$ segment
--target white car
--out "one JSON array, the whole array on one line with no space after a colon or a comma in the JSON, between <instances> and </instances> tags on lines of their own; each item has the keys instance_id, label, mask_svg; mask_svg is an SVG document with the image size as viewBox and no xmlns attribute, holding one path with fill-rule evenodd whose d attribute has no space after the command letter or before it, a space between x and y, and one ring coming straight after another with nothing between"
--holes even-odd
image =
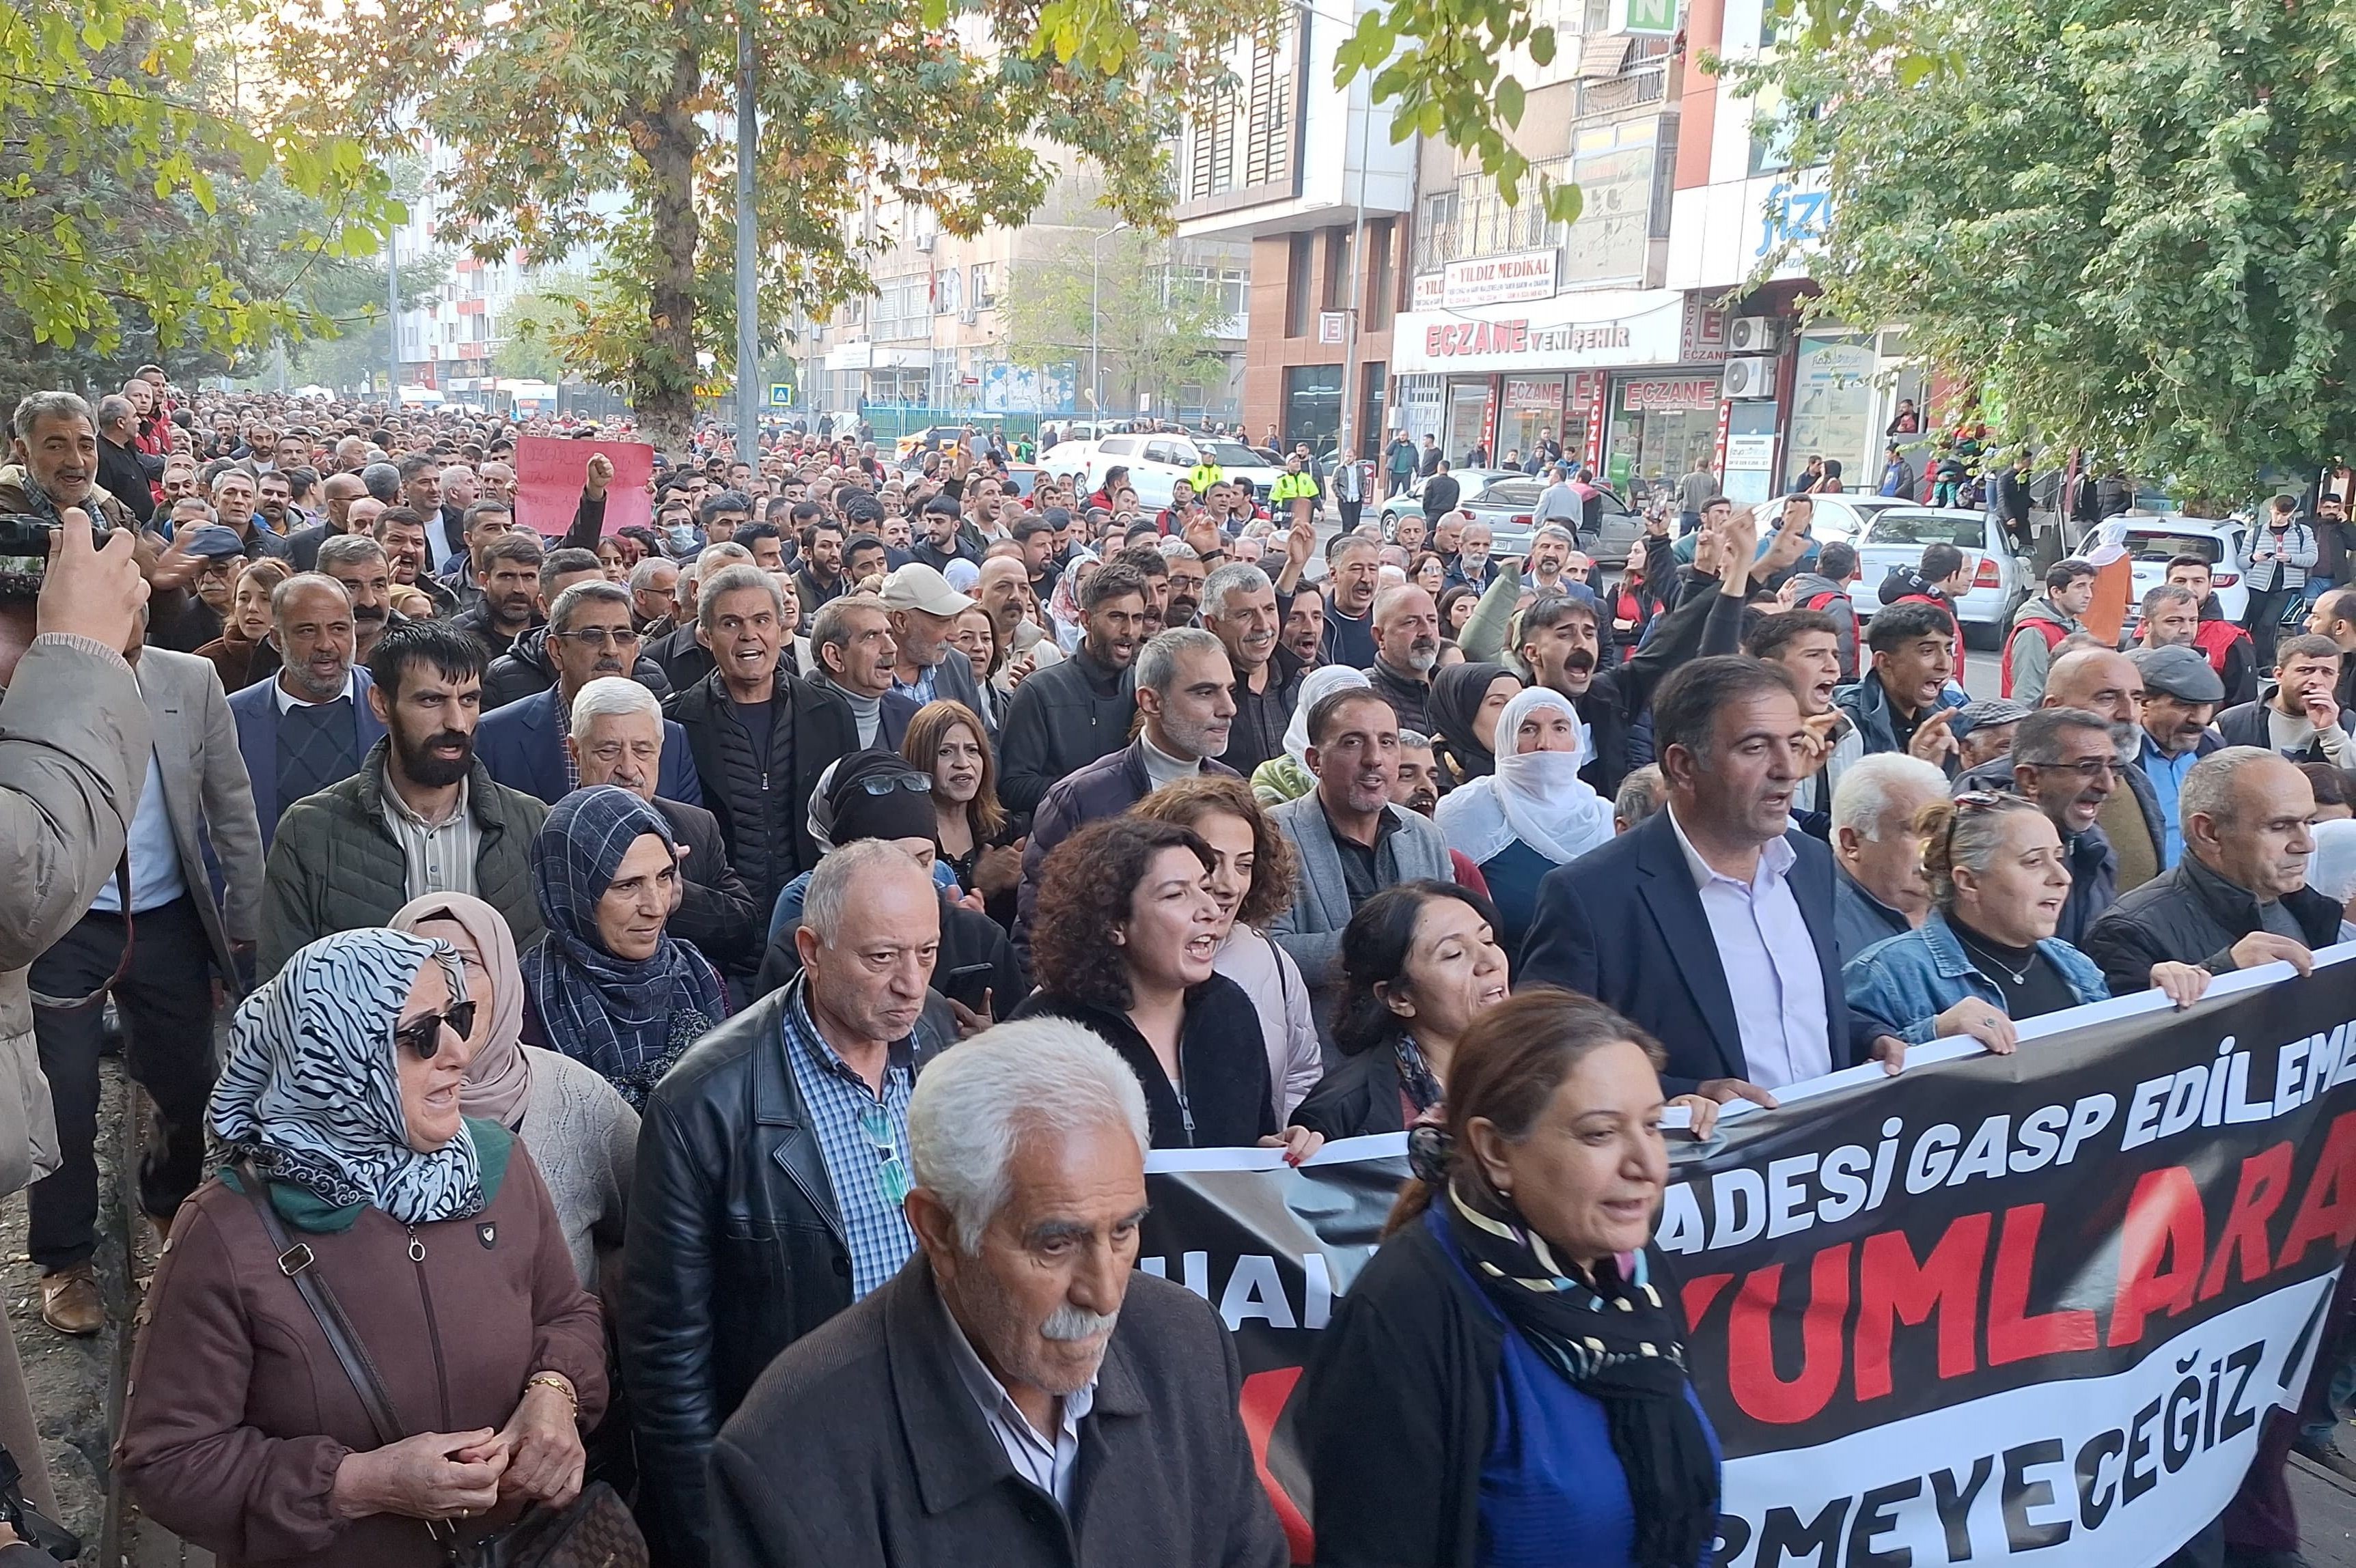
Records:
<instances>
[{"instance_id":1,"label":"white car","mask_svg":"<svg viewBox=\"0 0 2356 1568\"><path fill-rule=\"evenodd\" d=\"M1251 483L1257 498L1264 501L1282 468L1269 466L1259 455L1237 441L1218 439L1198 440L1179 434L1160 432L1110 435L1092 443L1058 443L1044 463L1053 472L1062 472L1053 461L1069 445L1092 444L1085 477L1090 491L1101 486L1110 468L1125 465L1142 508L1158 509L1171 506L1175 480L1186 477L1206 454L1226 480Z\"/></svg>"},{"instance_id":2,"label":"white car","mask_svg":"<svg viewBox=\"0 0 2356 1568\"><path fill-rule=\"evenodd\" d=\"M2126 542L2133 561L2133 597L2127 612L2130 627L2139 623L2143 595L2165 581L2169 560L2179 555L2198 555L2211 562L2212 594L2224 619L2240 624L2247 610L2248 592L2239 565L2246 530L2242 522L2191 517L2184 515L2130 512L2109 520L2126 526Z\"/></svg>"},{"instance_id":3,"label":"white car","mask_svg":"<svg viewBox=\"0 0 2356 1568\"><path fill-rule=\"evenodd\" d=\"M1917 505L1902 498L1840 493L1809 496L1814 504L1810 520L1810 534L1822 544L1838 540L1855 543L1871 517L1885 509ZM1780 524L1786 497L1777 496L1760 508L1760 537L1765 540Z\"/></svg>"},{"instance_id":4,"label":"white car","mask_svg":"<svg viewBox=\"0 0 2356 1568\"><path fill-rule=\"evenodd\" d=\"M1091 440L1066 440L1058 443L1040 454L1037 461L1039 466L1052 475L1060 478L1085 479L1096 452L1097 443Z\"/></svg>"},{"instance_id":5,"label":"white car","mask_svg":"<svg viewBox=\"0 0 2356 1568\"><path fill-rule=\"evenodd\" d=\"M1966 509L1901 506L1879 508L1855 543L1859 554L1860 577L1851 595L1860 620L1868 620L1879 606L1879 589L1892 570L1919 568L1925 546L1942 542L1956 545L1964 554L1968 587L1956 606L1965 640L1984 647L1999 647L2015 613L2039 581L2032 562L2014 555L2000 522L1991 514Z\"/></svg>"}]
</instances>

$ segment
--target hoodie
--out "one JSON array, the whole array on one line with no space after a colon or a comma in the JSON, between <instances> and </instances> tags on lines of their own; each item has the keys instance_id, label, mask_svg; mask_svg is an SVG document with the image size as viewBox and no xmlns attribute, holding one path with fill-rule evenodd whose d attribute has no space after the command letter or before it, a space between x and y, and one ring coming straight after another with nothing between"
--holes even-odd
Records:
<instances>
[{"instance_id":1,"label":"hoodie","mask_svg":"<svg viewBox=\"0 0 2356 1568\"><path fill-rule=\"evenodd\" d=\"M1849 589L1814 571L1801 571L1791 578L1793 607L1818 609L1831 616L1837 631L1840 679L1845 684L1858 679L1858 624Z\"/></svg>"},{"instance_id":2,"label":"hoodie","mask_svg":"<svg viewBox=\"0 0 2356 1568\"><path fill-rule=\"evenodd\" d=\"M2082 622L2059 609L2047 595L2040 595L2028 600L2017 613L2002 661L2000 694L2035 708L2042 698L2054 647L2067 636L2083 629Z\"/></svg>"}]
</instances>

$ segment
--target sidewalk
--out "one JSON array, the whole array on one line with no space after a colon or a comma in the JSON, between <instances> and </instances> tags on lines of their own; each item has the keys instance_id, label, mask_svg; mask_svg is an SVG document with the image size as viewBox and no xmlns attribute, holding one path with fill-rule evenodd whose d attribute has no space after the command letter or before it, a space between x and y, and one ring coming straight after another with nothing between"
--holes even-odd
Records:
<instances>
[{"instance_id":1,"label":"sidewalk","mask_svg":"<svg viewBox=\"0 0 2356 1568\"><path fill-rule=\"evenodd\" d=\"M2296 1454L2290 1459L2289 1483L2301 1527L2302 1554L2310 1568L2356 1568L2356 1482L2351 1482Z\"/></svg>"}]
</instances>

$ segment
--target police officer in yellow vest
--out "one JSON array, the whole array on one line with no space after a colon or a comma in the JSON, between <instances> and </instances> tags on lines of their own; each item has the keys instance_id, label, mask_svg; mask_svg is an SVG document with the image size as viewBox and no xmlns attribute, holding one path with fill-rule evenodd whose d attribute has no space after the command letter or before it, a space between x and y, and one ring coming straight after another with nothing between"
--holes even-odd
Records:
<instances>
[{"instance_id":1,"label":"police officer in yellow vest","mask_svg":"<svg viewBox=\"0 0 2356 1568\"><path fill-rule=\"evenodd\" d=\"M1199 453L1197 463L1189 473L1188 481L1195 497L1207 496L1212 485L1224 482L1223 471L1205 450Z\"/></svg>"},{"instance_id":2,"label":"police officer in yellow vest","mask_svg":"<svg viewBox=\"0 0 2356 1568\"><path fill-rule=\"evenodd\" d=\"M1305 471L1301 455L1297 453L1287 457L1287 471L1274 482L1270 493L1271 507L1281 515L1293 501L1308 500L1314 511L1322 493L1315 477Z\"/></svg>"}]
</instances>

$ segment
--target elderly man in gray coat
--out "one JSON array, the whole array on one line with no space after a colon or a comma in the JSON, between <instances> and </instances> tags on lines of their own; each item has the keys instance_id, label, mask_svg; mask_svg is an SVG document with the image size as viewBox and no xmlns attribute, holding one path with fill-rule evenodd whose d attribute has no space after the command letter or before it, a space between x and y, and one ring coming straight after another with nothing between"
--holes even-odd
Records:
<instances>
[{"instance_id":1,"label":"elderly man in gray coat","mask_svg":"<svg viewBox=\"0 0 2356 1568\"><path fill-rule=\"evenodd\" d=\"M1399 757L1399 720L1387 700L1364 687L1352 687L1328 694L1312 707L1307 718L1307 765L1318 781L1313 792L1273 809L1269 815L1297 849L1300 868L1295 897L1288 910L1272 923L1269 934L1296 963L1310 986L1313 1010L1332 1064L1331 1017L1339 975L1341 935L1357 907L1380 889L1413 880L1452 880L1451 861L1441 831L1430 820L1389 804Z\"/></svg>"},{"instance_id":2,"label":"elderly man in gray coat","mask_svg":"<svg viewBox=\"0 0 2356 1568\"><path fill-rule=\"evenodd\" d=\"M1239 1357L1214 1309L1182 1287L1137 1270L1149 1121L1141 1086L1123 1059L1084 1026L1045 1017L998 1026L941 1054L917 1076L906 1118L913 1185L905 1208L920 1249L891 1281L779 1354L722 1429L711 1456L713 1568L1280 1568L1290 1555L1238 1413Z\"/></svg>"}]
</instances>

